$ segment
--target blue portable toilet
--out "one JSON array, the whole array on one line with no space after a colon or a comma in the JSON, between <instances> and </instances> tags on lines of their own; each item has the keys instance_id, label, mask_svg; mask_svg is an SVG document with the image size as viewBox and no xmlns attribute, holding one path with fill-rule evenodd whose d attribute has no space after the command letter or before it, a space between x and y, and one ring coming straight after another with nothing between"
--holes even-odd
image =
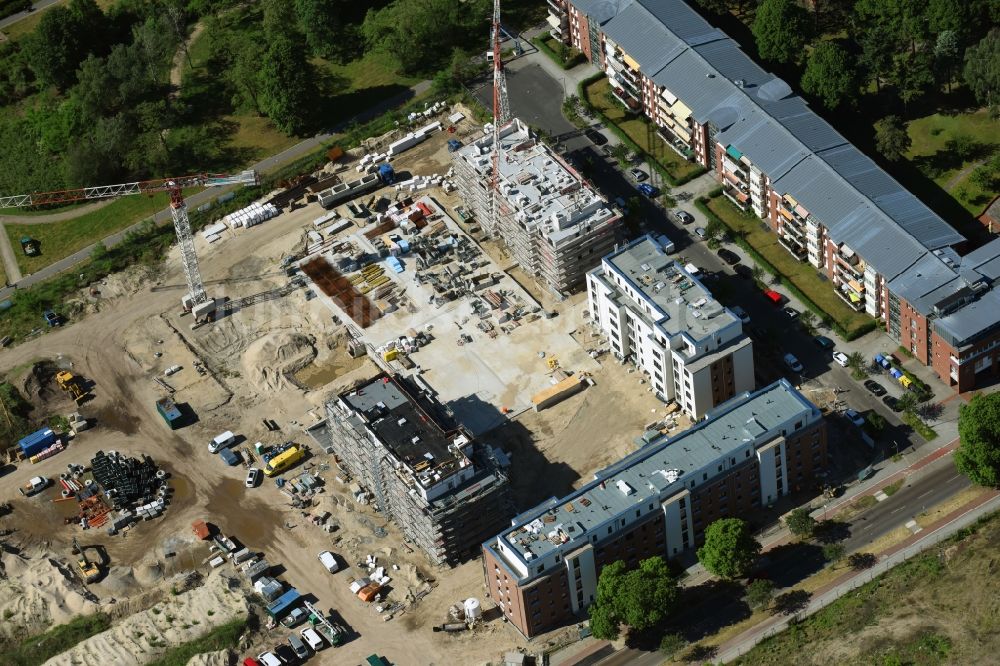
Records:
<instances>
[{"instance_id":1,"label":"blue portable toilet","mask_svg":"<svg viewBox=\"0 0 1000 666\"><path fill-rule=\"evenodd\" d=\"M384 184L389 185L393 184L395 179L394 168L388 163L383 163L378 169L379 178Z\"/></svg>"}]
</instances>

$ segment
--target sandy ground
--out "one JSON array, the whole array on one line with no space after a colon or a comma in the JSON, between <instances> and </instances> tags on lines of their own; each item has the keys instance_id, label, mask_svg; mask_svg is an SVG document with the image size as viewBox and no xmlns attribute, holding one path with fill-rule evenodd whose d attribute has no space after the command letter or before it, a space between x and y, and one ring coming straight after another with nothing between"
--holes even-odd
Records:
<instances>
[{"instance_id":1,"label":"sandy ground","mask_svg":"<svg viewBox=\"0 0 1000 666\"><path fill-rule=\"evenodd\" d=\"M36 465L24 464L0 479L0 500L11 500L14 510L0 525L31 559L1 555L8 576L0 582L0 598L16 584L27 590L9 625L21 636L52 622L103 606L122 619L99 648L136 664L139 649L155 654L147 639L156 635L171 643L193 637L212 622L237 611L236 596L210 585L202 597L161 599L150 591L184 570L201 569L207 552L188 527L196 519L207 519L283 568L282 578L315 598L320 609L335 609L357 636L340 648L323 652L309 663L359 663L375 651L397 664L475 664L497 659L506 650L527 646L532 652L571 633L572 628L527 643L500 620L487 621L473 632L454 636L430 631L446 620L449 607L468 597L484 598L481 563L473 561L452 569L437 569L407 547L397 529L369 509L352 504L333 475L331 459L314 445L306 465L328 482L311 513L327 512L340 529L330 534L310 524L270 480L253 489L243 487L244 469L227 467L205 448L211 436L230 429L246 442L311 441L302 428L321 419L323 399L335 389L326 382L372 374L372 363L347 356L343 328L334 325L329 308L299 289L282 298L267 298L214 324L191 330L191 318L178 315L183 278L175 248L162 269L152 272L137 270L104 281L99 299L81 295L78 306L87 316L20 346L0 351L0 372L21 377L34 359L57 359L93 383L93 399L79 410L98 424L75 439L68 450ZM514 454L513 482L524 507L576 484L633 447L632 437L662 414L662 406L649 394L634 389L640 377L603 358L591 368L596 386L543 413L526 412L491 436ZM171 473L172 500L164 516L115 536L62 525L74 502L55 502L56 490L23 499L14 490L33 475L56 476L70 463L86 464L98 449L150 455ZM251 229L224 233L224 239L210 246L197 239L204 278L212 295L236 298L271 293L287 281L277 264L302 245L304 232L322 211L314 203ZM107 578L89 587L97 601L88 601L45 557L68 561L70 539L76 534L85 546L103 546L112 566ZM348 580L365 572L355 566L368 554L377 554L394 580L390 601L406 606L390 620L349 593ZM438 134L398 163L418 174L446 171L446 134ZM190 423L171 432L155 412L154 401L166 393L154 376L173 386L175 399L189 408ZM165 624L166 609L157 616L148 607L156 603L190 605L171 615L199 617L200 625ZM571 313L580 299L558 305L561 335L568 336L585 325ZM317 552L331 548L349 567L331 576L316 561ZM41 403L46 413L75 412L75 406L56 392ZM283 639L282 630L264 631L245 654ZM276 420L281 431L266 431L263 418ZM176 364L182 369L166 378L163 371Z\"/></svg>"}]
</instances>

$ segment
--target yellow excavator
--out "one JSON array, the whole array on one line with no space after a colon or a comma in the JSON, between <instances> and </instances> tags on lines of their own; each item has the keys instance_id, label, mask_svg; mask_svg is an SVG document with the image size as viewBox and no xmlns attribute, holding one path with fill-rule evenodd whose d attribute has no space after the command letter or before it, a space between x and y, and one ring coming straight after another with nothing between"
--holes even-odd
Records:
<instances>
[{"instance_id":1,"label":"yellow excavator","mask_svg":"<svg viewBox=\"0 0 1000 666\"><path fill-rule=\"evenodd\" d=\"M81 377L75 375L68 371L61 371L56 374L55 379L60 388L67 392L73 397L77 404L81 404L87 398L88 394Z\"/></svg>"},{"instance_id":2,"label":"yellow excavator","mask_svg":"<svg viewBox=\"0 0 1000 666\"><path fill-rule=\"evenodd\" d=\"M73 537L73 548L72 553L78 557L76 561L81 576L86 583L92 583L99 579L101 575L101 570L99 565L88 558L84 550L80 545L76 537Z\"/></svg>"}]
</instances>

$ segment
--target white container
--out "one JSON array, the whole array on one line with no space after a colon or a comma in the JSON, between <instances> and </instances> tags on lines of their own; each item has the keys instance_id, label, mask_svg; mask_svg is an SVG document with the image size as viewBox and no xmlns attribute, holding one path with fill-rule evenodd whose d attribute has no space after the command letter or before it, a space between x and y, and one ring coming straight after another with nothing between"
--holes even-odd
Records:
<instances>
[{"instance_id":1,"label":"white container","mask_svg":"<svg viewBox=\"0 0 1000 666\"><path fill-rule=\"evenodd\" d=\"M478 599L474 598L469 598L465 600L464 605L466 620L470 622L479 619L482 615L482 608Z\"/></svg>"}]
</instances>

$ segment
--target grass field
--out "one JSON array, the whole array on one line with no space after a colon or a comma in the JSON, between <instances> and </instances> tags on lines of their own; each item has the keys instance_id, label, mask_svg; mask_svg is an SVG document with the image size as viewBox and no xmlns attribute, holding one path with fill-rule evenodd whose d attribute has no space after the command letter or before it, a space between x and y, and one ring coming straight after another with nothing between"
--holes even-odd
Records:
<instances>
[{"instance_id":1,"label":"grass field","mask_svg":"<svg viewBox=\"0 0 1000 666\"><path fill-rule=\"evenodd\" d=\"M151 197L139 195L124 197L108 205L74 219L48 224L32 225L5 223L7 234L18 258L18 264L23 274L28 275L138 221L148 217L167 207L169 196L166 192ZM41 255L27 258L20 250L20 239L24 236L29 236L39 241L41 246Z\"/></svg>"},{"instance_id":2,"label":"grass field","mask_svg":"<svg viewBox=\"0 0 1000 666\"><path fill-rule=\"evenodd\" d=\"M973 215L979 215L998 192L985 192L974 184L969 177L974 167L1000 148L1000 120L991 118L988 111L984 109L977 112L948 115L938 113L913 120L907 125L912 144L907 156L917 167L945 190ZM950 141L962 136L970 138L980 146L978 153L971 160L961 161L948 146Z\"/></svg>"},{"instance_id":3,"label":"grass field","mask_svg":"<svg viewBox=\"0 0 1000 666\"><path fill-rule=\"evenodd\" d=\"M777 235L764 228L762 221L751 215L744 214L721 195L708 201L707 207L732 231L742 234L747 243L776 268L808 298L821 309L851 337L851 333L871 326L872 318L862 313L858 313L851 309L835 294L832 283L821 279L816 269L810 264L798 261L779 244Z\"/></svg>"},{"instance_id":4,"label":"grass field","mask_svg":"<svg viewBox=\"0 0 1000 666\"><path fill-rule=\"evenodd\" d=\"M623 106L615 100L610 99L610 84L607 78L602 78L587 87L584 91L588 101L609 120L619 127L624 133L644 151L657 161L675 180L685 182L703 171L702 167L696 163L687 161L675 152L653 132L649 132L650 124L643 118L628 115Z\"/></svg>"},{"instance_id":5,"label":"grass field","mask_svg":"<svg viewBox=\"0 0 1000 666\"><path fill-rule=\"evenodd\" d=\"M1000 518L994 513L974 531L916 557L841 598L823 610L762 643L735 662L746 665L813 664L874 665L993 664L1000 646L1000 623L992 581L997 550L1000 546Z\"/></svg>"}]
</instances>

